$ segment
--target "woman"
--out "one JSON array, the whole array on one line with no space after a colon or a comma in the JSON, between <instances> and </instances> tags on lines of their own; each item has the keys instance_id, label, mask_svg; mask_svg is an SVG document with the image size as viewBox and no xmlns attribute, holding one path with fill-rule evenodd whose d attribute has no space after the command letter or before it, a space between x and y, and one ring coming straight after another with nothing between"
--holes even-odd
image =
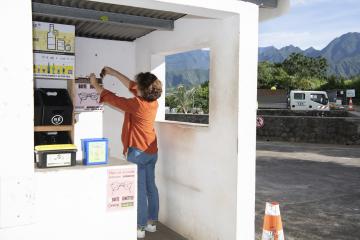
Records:
<instances>
[{"instance_id":1,"label":"woman","mask_svg":"<svg viewBox=\"0 0 360 240\"><path fill-rule=\"evenodd\" d=\"M138 168L138 229L137 233L139 238L145 238L145 230L151 232L156 232L156 226L155 224L158 219L159 205L159 200L158 191L155 182L155 166L157 159L157 139L154 127L154 123L158 107L157 99L161 96L162 90L162 84L155 75L148 72L140 73L135 77L135 81L131 80L119 72L109 67L104 67L100 76L110 75L115 77L121 81L135 96L131 98L118 97L110 91L103 88L99 85L94 74L90 74L90 81L100 96L100 102L105 102L125 112L125 115L121 137L124 149L123 153L127 156L127 160L136 164Z\"/></svg>"}]
</instances>

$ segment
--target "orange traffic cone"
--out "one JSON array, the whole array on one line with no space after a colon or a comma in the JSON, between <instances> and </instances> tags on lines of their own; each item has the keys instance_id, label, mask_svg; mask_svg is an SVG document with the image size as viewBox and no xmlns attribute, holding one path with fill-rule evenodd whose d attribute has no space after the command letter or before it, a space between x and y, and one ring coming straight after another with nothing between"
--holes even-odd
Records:
<instances>
[{"instance_id":1,"label":"orange traffic cone","mask_svg":"<svg viewBox=\"0 0 360 240\"><path fill-rule=\"evenodd\" d=\"M275 202L271 203L267 202L265 212L263 229L262 240L285 240L284 235L281 218L280 213L279 203Z\"/></svg>"},{"instance_id":2,"label":"orange traffic cone","mask_svg":"<svg viewBox=\"0 0 360 240\"><path fill-rule=\"evenodd\" d=\"M348 111L354 111L352 99L350 96L348 107Z\"/></svg>"}]
</instances>

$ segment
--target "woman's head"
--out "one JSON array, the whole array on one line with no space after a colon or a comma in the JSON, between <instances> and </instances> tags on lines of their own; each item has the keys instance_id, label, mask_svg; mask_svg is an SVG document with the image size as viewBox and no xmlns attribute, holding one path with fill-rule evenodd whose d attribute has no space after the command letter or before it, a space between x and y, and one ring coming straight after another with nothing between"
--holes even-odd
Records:
<instances>
[{"instance_id":1,"label":"woman's head","mask_svg":"<svg viewBox=\"0 0 360 240\"><path fill-rule=\"evenodd\" d=\"M138 89L141 93L141 97L150 102L156 100L161 96L162 92L162 84L160 80L153 74L149 72L142 72L138 74L137 74L135 78L138 85Z\"/></svg>"}]
</instances>

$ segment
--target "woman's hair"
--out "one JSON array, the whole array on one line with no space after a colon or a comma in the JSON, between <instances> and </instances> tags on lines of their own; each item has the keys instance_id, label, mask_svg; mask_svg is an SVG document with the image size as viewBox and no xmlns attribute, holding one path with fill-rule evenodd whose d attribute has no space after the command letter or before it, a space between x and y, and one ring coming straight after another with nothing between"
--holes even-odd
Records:
<instances>
[{"instance_id":1,"label":"woman's hair","mask_svg":"<svg viewBox=\"0 0 360 240\"><path fill-rule=\"evenodd\" d=\"M141 92L142 98L149 102L157 100L161 95L162 93L162 84L160 80L153 74L149 72L142 72L138 74L137 74L135 78L138 86L138 90L142 91Z\"/></svg>"}]
</instances>

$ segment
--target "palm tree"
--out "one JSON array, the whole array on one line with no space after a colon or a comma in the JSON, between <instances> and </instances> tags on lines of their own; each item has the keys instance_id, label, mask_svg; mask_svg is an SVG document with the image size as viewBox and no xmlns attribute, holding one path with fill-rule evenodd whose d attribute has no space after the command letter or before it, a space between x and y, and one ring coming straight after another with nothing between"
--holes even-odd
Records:
<instances>
[{"instance_id":1,"label":"palm tree","mask_svg":"<svg viewBox=\"0 0 360 240\"><path fill-rule=\"evenodd\" d=\"M179 85L176 90L174 94L174 96L179 108L186 114L188 113L191 108L194 104L194 96L196 92L196 90L197 89L193 88L187 91L184 85Z\"/></svg>"}]
</instances>

